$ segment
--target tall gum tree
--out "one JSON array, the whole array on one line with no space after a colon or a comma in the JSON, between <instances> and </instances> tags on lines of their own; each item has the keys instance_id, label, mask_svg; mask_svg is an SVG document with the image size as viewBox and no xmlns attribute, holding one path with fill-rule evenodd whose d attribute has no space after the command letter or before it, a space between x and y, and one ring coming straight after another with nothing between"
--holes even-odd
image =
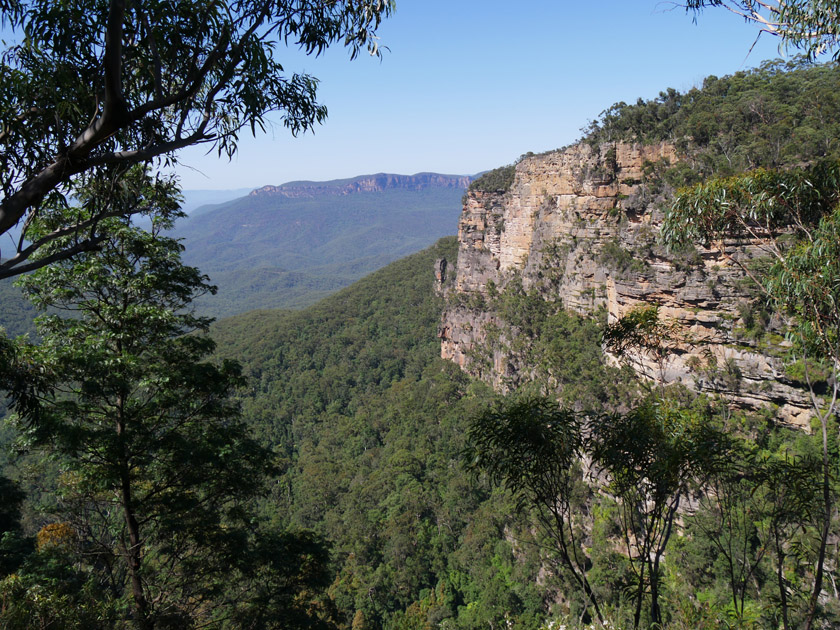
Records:
<instances>
[{"instance_id":1,"label":"tall gum tree","mask_svg":"<svg viewBox=\"0 0 840 630\"><path fill-rule=\"evenodd\" d=\"M840 162L824 161L805 168L786 171L755 170L735 177L711 180L680 191L663 224L662 233L665 242L673 246L696 240L714 244L724 256L742 268L753 280L770 306L792 318L790 334L794 352L801 363L822 438L822 512L818 550L805 627L809 629L816 623L825 572L825 563L835 503L832 480L836 470L829 457L829 424L837 416L840 388L840 244ZM758 271L727 248L727 239L748 239L762 249L771 263L765 272ZM816 367L821 364L823 374L818 378Z\"/></svg>"},{"instance_id":2,"label":"tall gum tree","mask_svg":"<svg viewBox=\"0 0 840 630\"><path fill-rule=\"evenodd\" d=\"M130 611L124 622L145 630L164 627L224 626L218 618L242 617L242 627L276 627L267 621L257 626L247 625L270 610L282 627L302 626L307 602L298 591L323 585L325 557L315 538L301 539L280 533L260 533L251 504L274 469L270 452L249 437L249 431L230 396L241 381L236 363L206 361L214 343L206 334L210 320L192 314L189 303L196 294L212 289L198 270L180 263L181 244L164 234L180 211L172 182L152 177L139 165L113 182L107 178L75 193L84 205L103 194L124 204L151 208L152 230L139 230L123 217L106 219L99 228L105 237L98 249L44 267L22 279L25 293L42 309L51 309L37 321L42 341L38 346L19 343L14 361L38 366L38 382L28 382L27 403L16 409L23 445L48 455L61 469L59 493L65 516L84 545L92 572L110 575L108 591ZM37 234L55 227L39 219L32 226ZM45 256L64 245L59 239L37 254Z\"/></svg>"}]
</instances>

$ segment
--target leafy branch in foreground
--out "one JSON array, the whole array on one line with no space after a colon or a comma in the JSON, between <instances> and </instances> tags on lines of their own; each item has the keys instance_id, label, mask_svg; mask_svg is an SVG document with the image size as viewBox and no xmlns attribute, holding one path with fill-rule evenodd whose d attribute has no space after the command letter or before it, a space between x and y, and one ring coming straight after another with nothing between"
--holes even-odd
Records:
<instances>
[{"instance_id":1,"label":"leafy branch in foreground","mask_svg":"<svg viewBox=\"0 0 840 630\"><path fill-rule=\"evenodd\" d=\"M111 210L81 223L72 218L38 240L29 231L43 207L66 206L65 195L101 178L105 168L122 174L133 165L160 158L172 164L179 149L202 143L230 157L236 152L240 132L264 130L274 112L295 135L326 119L327 109L316 100L317 79L307 74L288 73L281 62L281 47L291 46L317 56L335 42L348 48L352 58L365 50L378 56L377 27L393 8L390 0L324 2L317 0L253 0L230 2L211 0L159 0L151 2L75 0L66 4L44 0L0 1L0 21L10 33L11 45L0 56L0 235L22 221L22 232L13 256L0 264L0 278L23 273L22 264L47 243L64 242L64 248L51 248L54 261L98 246L99 223ZM70 231L78 236L75 242L64 239ZM41 265L53 262L40 256Z\"/></svg>"},{"instance_id":2,"label":"leafy branch in foreground","mask_svg":"<svg viewBox=\"0 0 840 630\"><path fill-rule=\"evenodd\" d=\"M638 356L647 356L656 362L659 372L657 376L660 387L664 387L666 380L666 369L669 357L686 342L686 336L677 322L660 319L658 305L641 305L633 308L620 318L606 326L603 333L603 343L606 350L617 355L623 360L631 362L638 361Z\"/></svg>"},{"instance_id":3,"label":"leafy branch in foreground","mask_svg":"<svg viewBox=\"0 0 840 630\"><path fill-rule=\"evenodd\" d=\"M822 585L834 503L828 433L828 422L836 415L840 390L840 280L840 164L831 160L802 169L780 172L759 170L731 178L706 182L691 189L681 190L663 224L662 233L665 242L671 246L697 239L715 243L722 254L740 266L762 291L772 307L794 318L790 334L796 352L802 357L814 413L821 427L823 470L822 495L822 528L812 590L805 627L810 629L815 622ZM726 238L744 238L771 256L772 264L764 274L755 274L746 262L727 251ZM808 369L809 361L827 361L829 372L827 391L818 391L816 380Z\"/></svg>"},{"instance_id":4,"label":"leafy branch in foreground","mask_svg":"<svg viewBox=\"0 0 840 630\"><path fill-rule=\"evenodd\" d=\"M687 0L685 6L687 10L698 12L705 7L722 7L759 28L760 32L779 37L781 41L780 47L804 50L812 60L821 54L832 53L834 60L840 55L840 14L835 0Z\"/></svg>"}]
</instances>

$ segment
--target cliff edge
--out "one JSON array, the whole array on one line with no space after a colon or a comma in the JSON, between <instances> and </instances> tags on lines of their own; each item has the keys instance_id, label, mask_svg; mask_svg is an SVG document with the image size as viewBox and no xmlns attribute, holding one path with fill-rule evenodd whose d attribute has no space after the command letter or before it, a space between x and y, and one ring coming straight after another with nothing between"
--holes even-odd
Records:
<instances>
[{"instance_id":1,"label":"cliff edge","mask_svg":"<svg viewBox=\"0 0 840 630\"><path fill-rule=\"evenodd\" d=\"M680 159L671 144L581 143L559 151L524 158L517 164L508 190L470 190L466 196L458 228L459 250L454 282L447 292L447 306L440 325L441 356L504 390L516 386L529 372L508 349L518 330L506 326L494 305L494 298L515 280L525 289L569 310L614 321L641 304L658 304L660 317L679 324L684 342L668 358L664 366L643 356L630 356L633 367L643 376L681 383L696 391L720 394L742 407L776 409L778 419L806 427L810 405L800 384L785 372L786 351L781 318L760 311L752 298L750 282L739 268L713 250L699 246L674 254L659 245L657 238L666 202L674 194L665 175ZM745 265L760 257L760 250L748 241L726 244Z\"/></svg>"}]
</instances>

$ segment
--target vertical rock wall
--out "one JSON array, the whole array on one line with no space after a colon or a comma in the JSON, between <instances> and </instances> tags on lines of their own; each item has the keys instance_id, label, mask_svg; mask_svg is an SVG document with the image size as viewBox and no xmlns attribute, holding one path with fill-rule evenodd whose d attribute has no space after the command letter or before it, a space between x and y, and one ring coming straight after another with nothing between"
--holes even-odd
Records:
<instances>
[{"instance_id":1,"label":"vertical rock wall","mask_svg":"<svg viewBox=\"0 0 840 630\"><path fill-rule=\"evenodd\" d=\"M679 381L698 391L715 391L746 407L777 405L781 419L802 425L807 422L809 404L801 388L785 376L783 364L784 342L779 333L781 322L776 321L776 332L756 337L746 333L744 318L748 284L739 268L713 250L700 247L673 256L657 243L662 205L671 192L656 174L678 161L673 145L664 144L646 146L618 143L593 147L582 143L557 152L526 158L517 165L513 184L507 192L469 192L459 222L459 256L440 329L442 357L499 386L511 375L528 367L516 365L501 349L490 347L486 334L488 325L504 326L492 307L492 295L518 275L525 289L535 289L548 300L559 300L565 308L589 316L604 308L612 322L639 304L659 304L661 317L678 322L688 341L665 364L665 380ZM745 262L757 255L757 248L747 243L729 243L727 249ZM632 357L636 369L650 378L660 373L660 366L641 356ZM475 359L490 354L492 367Z\"/></svg>"}]
</instances>

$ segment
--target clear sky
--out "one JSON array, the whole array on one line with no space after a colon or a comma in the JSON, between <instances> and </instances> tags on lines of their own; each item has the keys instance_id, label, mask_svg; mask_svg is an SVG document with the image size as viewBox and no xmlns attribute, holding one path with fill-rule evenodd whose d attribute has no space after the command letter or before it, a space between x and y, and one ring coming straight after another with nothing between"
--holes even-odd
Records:
<instances>
[{"instance_id":1,"label":"clear sky","mask_svg":"<svg viewBox=\"0 0 840 630\"><path fill-rule=\"evenodd\" d=\"M779 56L776 39L764 35L750 52L758 30L722 9L707 10L695 20L675 4L653 0L605 0L601 2L542 0L397 0L396 12L380 29L381 44L388 47L381 61L365 56L351 62L345 51L337 48L318 59L283 50L279 53L287 70L306 71L321 79L320 100L329 107L329 119L312 133L293 139L281 125L261 137L243 139L239 154L231 163L195 149L180 154L185 167L178 169L185 189L226 189L276 184L298 179L325 180L378 172L412 174L423 170L468 175L512 162L523 153L558 148L578 139L582 127L613 103L653 97L669 86L685 91L710 74L721 76L759 65L761 61Z\"/></svg>"}]
</instances>

